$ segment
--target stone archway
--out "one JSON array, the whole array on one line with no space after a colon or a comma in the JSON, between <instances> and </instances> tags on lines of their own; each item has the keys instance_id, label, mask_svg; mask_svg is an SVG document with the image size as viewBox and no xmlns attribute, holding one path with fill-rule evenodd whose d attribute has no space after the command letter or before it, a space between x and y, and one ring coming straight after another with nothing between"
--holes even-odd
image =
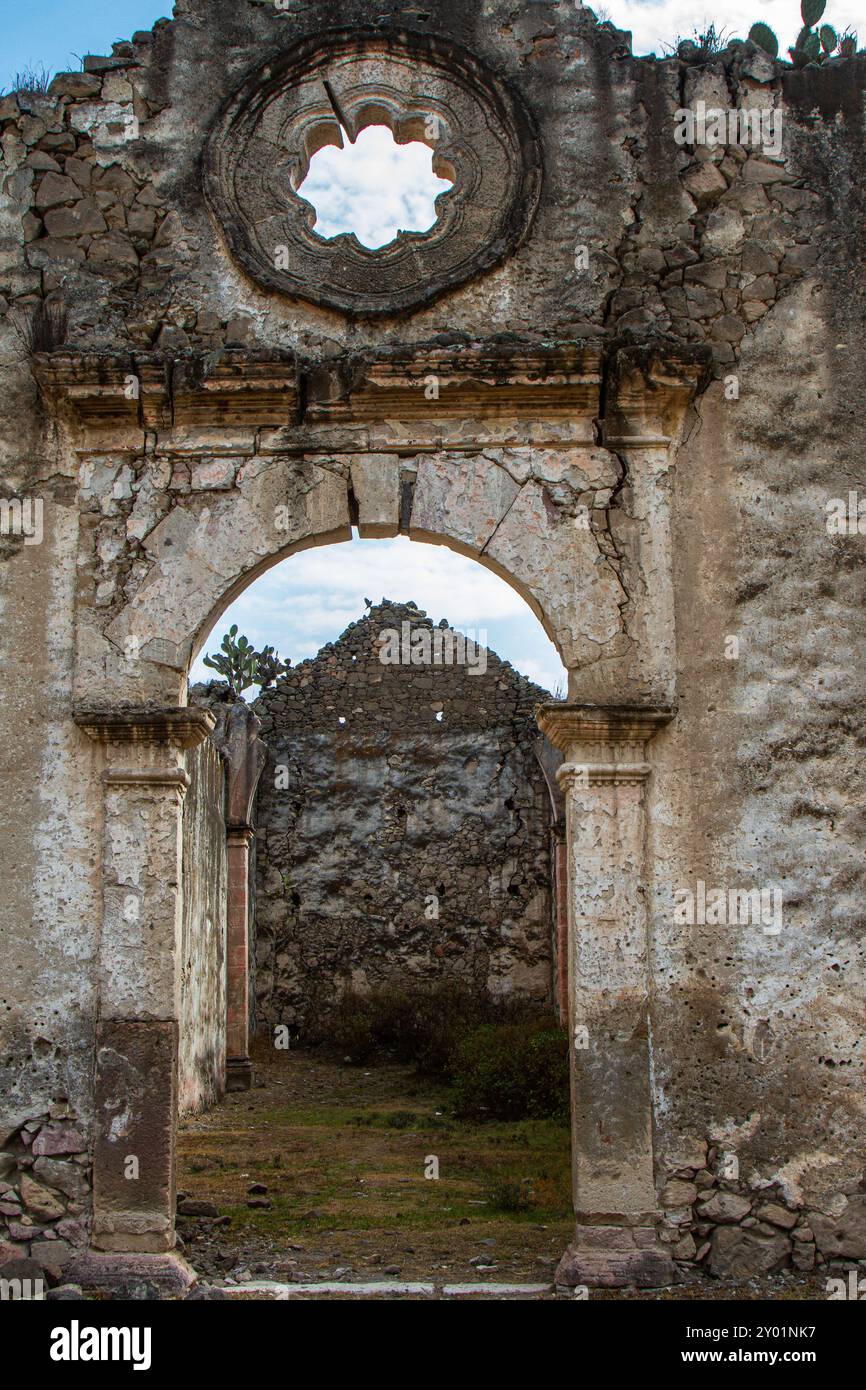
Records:
<instances>
[{"instance_id":1,"label":"stone archway","mask_svg":"<svg viewBox=\"0 0 866 1390\"><path fill-rule=\"evenodd\" d=\"M611 357L569 343L541 348L475 344L471 350L426 346L346 358L319 366L237 352L209 362L47 357L37 363L42 388L80 460L82 482L75 678L76 722L99 746L104 808L93 1245L103 1252L169 1252L174 1246L174 1150L179 1002L178 938L183 889L179 845L185 752L212 731L212 715L186 705L186 674L194 652L225 606L265 568L300 548L347 539L356 523L362 536L407 535L451 546L489 566L518 588L542 621L569 670L569 699L538 711L540 726L567 758L558 774L567 802L570 1025L572 1029L574 1189L578 1237L560 1272L564 1282L662 1282L673 1277L673 1263L657 1248L648 1025L646 790L652 737L674 715L675 654L670 551L669 473L684 412L701 374L700 361L621 351ZM128 503L106 524L99 502L107 493ZM124 1169L129 1154L138 1160L134 1183Z\"/></svg>"}]
</instances>

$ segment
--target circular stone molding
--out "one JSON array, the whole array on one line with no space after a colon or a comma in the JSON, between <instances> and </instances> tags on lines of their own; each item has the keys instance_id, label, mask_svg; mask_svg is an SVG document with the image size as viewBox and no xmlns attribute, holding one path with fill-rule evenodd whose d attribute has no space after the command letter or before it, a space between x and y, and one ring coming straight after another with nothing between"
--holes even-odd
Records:
<instances>
[{"instance_id":1,"label":"circular stone molding","mask_svg":"<svg viewBox=\"0 0 866 1390\"><path fill-rule=\"evenodd\" d=\"M354 29L308 39L251 73L226 104L208 139L204 161L206 197L234 258L253 279L267 289L357 316L396 314L419 307L504 259L527 233L540 196L543 163L534 121L507 84L465 50L433 36ZM453 187L436 199L437 220L429 232L403 232L377 251L364 247L352 232L324 240L314 229L315 209L296 191L306 176L312 156L326 144L343 146L341 127L353 141L361 130L372 124L388 125L399 144L418 139L432 146L434 171L453 180Z\"/></svg>"}]
</instances>

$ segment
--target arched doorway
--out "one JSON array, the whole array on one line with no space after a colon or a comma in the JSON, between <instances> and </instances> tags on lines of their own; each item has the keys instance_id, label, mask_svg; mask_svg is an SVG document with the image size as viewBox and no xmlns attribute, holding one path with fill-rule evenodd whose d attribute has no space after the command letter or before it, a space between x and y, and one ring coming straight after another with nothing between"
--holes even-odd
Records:
<instances>
[{"instance_id":1,"label":"arched doorway","mask_svg":"<svg viewBox=\"0 0 866 1390\"><path fill-rule=\"evenodd\" d=\"M558 778L567 791L571 1019L588 1043L574 1048L573 1153L578 1242L566 1277L657 1278L665 1260L654 1248L655 1197L648 1029L650 1000L647 954L647 748L672 714L675 672L668 485L670 451L701 368L622 351L606 365L602 424L600 355L571 345L469 350L428 345L302 370L293 361L229 360L178 370L167 406L164 370L142 369L136 415L160 425L158 450L137 460L137 513L127 524L127 542L100 550L93 528L80 531L81 574L112 573L83 591L78 606L75 719L104 749L105 815L97 1101L102 1110L95 1158L94 1245L107 1250L169 1250L173 1243L173 1168L179 983L177 941L183 887L177 850L186 752L210 732L210 717L183 704L188 663L221 612L255 576L294 551L347 538L355 522L363 535L407 535L452 546L494 569L520 590L555 642L569 671L569 702L539 712L541 727L566 755ZM89 363L51 363L45 390L77 415L84 466L99 469L109 431L126 421L128 408L110 386L113 365L94 371ZM140 1176L134 1189L123 1173L122 1150L136 1149ZM124 1141L119 1138L117 1097L122 1076Z\"/></svg>"}]
</instances>

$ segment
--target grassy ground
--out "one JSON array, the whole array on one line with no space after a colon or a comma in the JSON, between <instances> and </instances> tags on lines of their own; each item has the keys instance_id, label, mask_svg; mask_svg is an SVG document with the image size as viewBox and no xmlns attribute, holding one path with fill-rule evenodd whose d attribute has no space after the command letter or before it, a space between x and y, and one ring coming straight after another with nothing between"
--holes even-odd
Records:
<instances>
[{"instance_id":1,"label":"grassy ground","mask_svg":"<svg viewBox=\"0 0 866 1390\"><path fill-rule=\"evenodd\" d=\"M568 1127L545 1121L474 1124L452 1118L447 1091L417 1079L410 1068L395 1066L353 1067L312 1052L259 1050L253 1091L232 1096L206 1114L185 1119L179 1142L179 1188L190 1197L214 1201L225 1224L193 1219L179 1222L189 1257L201 1275L248 1270L257 1278L331 1278L338 1269L364 1279L400 1274L401 1278L548 1282L571 1233ZM424 1177L432 1159L438 1160L439 1179ZM257 1184L268 1191L250 1193Z\"/></svg>"}]
</instances>

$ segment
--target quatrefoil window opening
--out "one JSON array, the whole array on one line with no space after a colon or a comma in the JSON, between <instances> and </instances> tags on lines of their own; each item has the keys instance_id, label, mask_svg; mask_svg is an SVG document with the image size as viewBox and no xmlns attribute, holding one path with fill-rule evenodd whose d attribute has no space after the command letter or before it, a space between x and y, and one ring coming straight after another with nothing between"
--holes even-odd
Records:
<instances>
[{"instance_id":1,"label":"quatrefoil window opening","mask_svg":"<svg viewBox=\"0 0 866 1390\"><path fill-rule=\"evenodd\" d=\"M399 124L380 108L359 121L351 134L341 119L335 138L318 139L295 188L297 195L313 207L315 220L310 222L311 232L326 241L352 232L364 248L375 252L392 243L402 233L425 234L432 230L441 216L435 200L453 189L457 179L454 167L435 150L440 128L436 116L420 116Z\"/></svg>"}]
</instances>

